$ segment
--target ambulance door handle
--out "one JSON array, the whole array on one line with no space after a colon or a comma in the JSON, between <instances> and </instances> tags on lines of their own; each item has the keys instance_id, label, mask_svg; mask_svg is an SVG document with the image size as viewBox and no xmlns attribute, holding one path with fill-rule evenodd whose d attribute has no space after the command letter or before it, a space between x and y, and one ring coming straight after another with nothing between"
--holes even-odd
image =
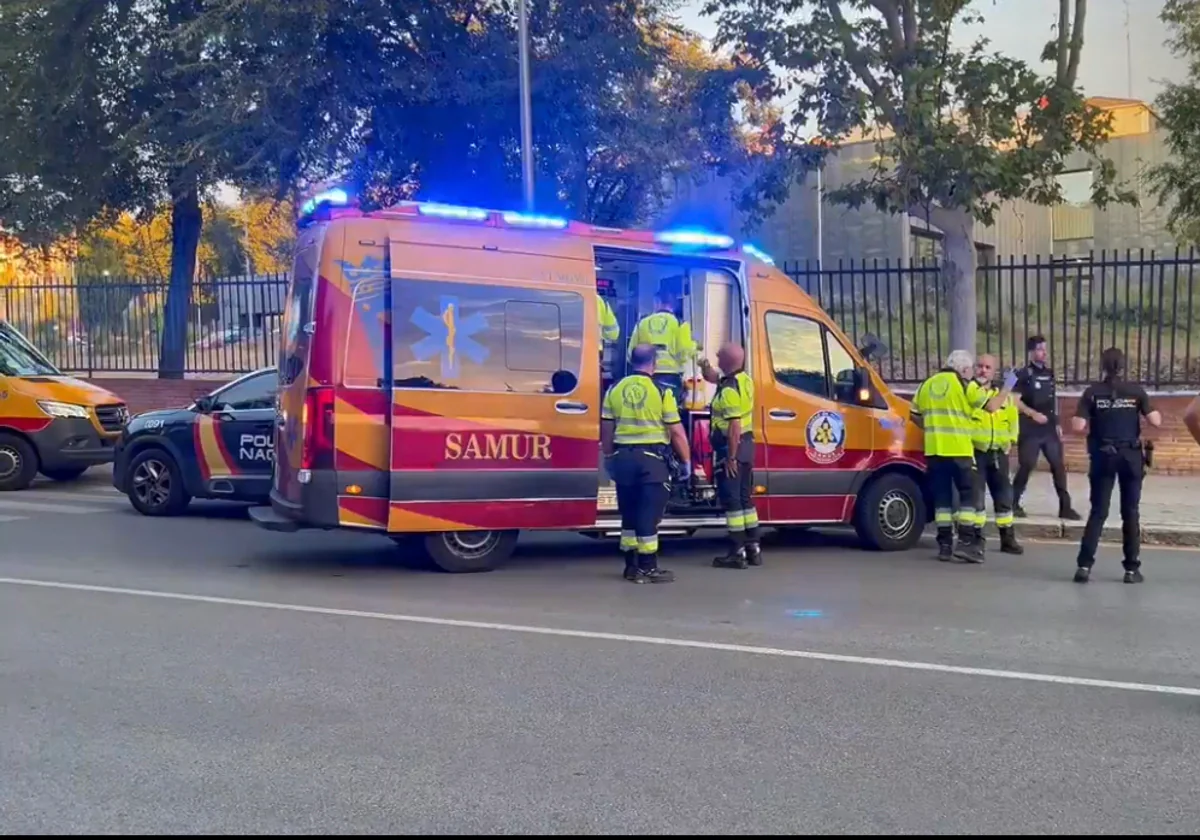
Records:
<instances>
[{"instance_id":1,"label":"ambulance door handle","mask_svg":"<svg viewBox=\"0 0 1200 840\"><path fill-rule=\"evenodd\" d=\"M773 419L785 421L794 420L797 416L795 411L784 409L771 409L769 412L769 416Z\"/></svg>"},{"instance_id":2,"label":"ambulance door handle","mask_svg":"<svg viewBox=\"0 0 1200 840\"><path fill-rule=\"evenodd\" d=\"M556 412L564 414L585 414L588 410L588 404L564 400L561 400L555 403Z\"/></svg>"}]
</instances>

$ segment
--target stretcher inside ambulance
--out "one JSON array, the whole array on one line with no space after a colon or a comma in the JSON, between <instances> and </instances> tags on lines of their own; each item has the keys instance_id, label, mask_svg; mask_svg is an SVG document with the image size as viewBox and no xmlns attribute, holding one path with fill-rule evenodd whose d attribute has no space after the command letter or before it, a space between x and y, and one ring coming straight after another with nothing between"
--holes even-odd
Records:
<instances>
[{"instance_id":1,"label":"stretcher inside ambulance","mask_svg":"<svg viewBox=\"0 0 1200 840\"><path fill-rule=\"evenodd\" d=\"M656 232L612 230L543 216L414 203L369 213L324 202L303 220L283 332L276 469L270 507L253 509L252 518L269 529L353 527L381 531L407 544L415 534L438 565L451 572L491 569L511 552L521 529L556 529L609 537L619 532L615 493L599 454L600 405L605 388L628 372L628 340L661 291L671 291L699 349L711 360L724 341L745 345L747 372L756 380L756 505L764 525L783 527L822 524L853 524L868 546L888 550L909 547L927 522L920 431L907 421L908 404L889 390L827 315L760 251L726 236L693 230ZM694 354L684 366L684 423L694 451L693 478L674 487L661 533L668 535L724 526L713 484L708 407L716 388L701 377ZM616 315L621 337L611 344L600 338L600 296Z\"/></svg>"}]
</instances>

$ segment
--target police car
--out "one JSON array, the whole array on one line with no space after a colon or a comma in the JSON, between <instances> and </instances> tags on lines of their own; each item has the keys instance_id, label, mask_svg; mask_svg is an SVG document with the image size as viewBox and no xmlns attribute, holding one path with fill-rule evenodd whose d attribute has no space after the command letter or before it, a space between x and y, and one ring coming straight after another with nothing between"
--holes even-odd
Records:
<instances>
[{"instance_id":1,"label":"police car","mask_svg":"<svg viewBox=\"0 0 1200 840\"><path fill-rule=\"evenodd\" d=\"M151 411L131 418L117 444L113 472L113 485L129 498L134 508L146 516L170 516L182 513L193 498L266 503L270 493L274 458L273 438L279 371L270 367L242 377L197 400L186 408Z\"/></svg>"}]
</instances>

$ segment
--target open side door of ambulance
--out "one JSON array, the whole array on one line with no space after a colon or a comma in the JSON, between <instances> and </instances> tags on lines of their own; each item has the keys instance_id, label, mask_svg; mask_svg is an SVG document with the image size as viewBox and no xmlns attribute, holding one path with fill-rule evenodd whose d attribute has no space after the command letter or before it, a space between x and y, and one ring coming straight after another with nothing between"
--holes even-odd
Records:
<instances>
[{"instance_id":1,"label":"open side door of ambulance","mask_svg":"<svg viewBox=\"0 0 1200 840\"><path fill-rule=\"evenodd\" d=\"M568 236L473 228L439 228L437 243L390 241L392 328L390 377L391 409L389 532L457 532L587 528L595 525L600 474L599 429L601 403L594 259L588 242Z\"/></svg>"}]
</instances>

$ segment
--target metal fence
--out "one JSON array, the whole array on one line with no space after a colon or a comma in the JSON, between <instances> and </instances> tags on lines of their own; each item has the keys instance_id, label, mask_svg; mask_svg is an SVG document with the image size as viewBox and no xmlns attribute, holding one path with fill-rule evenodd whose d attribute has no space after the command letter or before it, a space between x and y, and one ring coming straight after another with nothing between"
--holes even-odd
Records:
<instances>
[{"instance_id":1,"label":"metal fence","mask_svg":"<svg viewBox=\"0 0 1200 840\"><path fill-rule=\"evenodd\" d=\"M1194 249L1165 255L1143 250L1099 253L1067 258L1014 258L980 267L977 274L977 351L997 354L1002 366L1024 363L1027 338L1036 335L1045 336L1052 366L1062 384L1075 387L1098 378L1100 352L1115 345L1127 355L1128 376L1154 388L1180 388L1200 386L1200 290L1196 287L1200 256ZM893 382L918 382L937 369L949 351L949 304L943 271L935 262L843 261L820 270L813 264L789 264L783 269L821 304L856 343L869 332L886 342L891 352L877 363L884 378Z\"/></svg>"},{"instance_id":2,"label":"metal fence","mask_svg":"<svg viewBox=\"0 0 1200 840\"><path fill-rule=\"evenodd\" d=\"M101 277L47 282L0 288L0 316L25 334L63 372L91 375L95 373L150 373L158 370L164 309L167 297L167 281ZM199 279L194 283L188 310L188 333L185 346L185 372L196 374L236 374L276 364L281 319L288 286L288 275L261 275Z\"/></svg>"}]
</instances>

